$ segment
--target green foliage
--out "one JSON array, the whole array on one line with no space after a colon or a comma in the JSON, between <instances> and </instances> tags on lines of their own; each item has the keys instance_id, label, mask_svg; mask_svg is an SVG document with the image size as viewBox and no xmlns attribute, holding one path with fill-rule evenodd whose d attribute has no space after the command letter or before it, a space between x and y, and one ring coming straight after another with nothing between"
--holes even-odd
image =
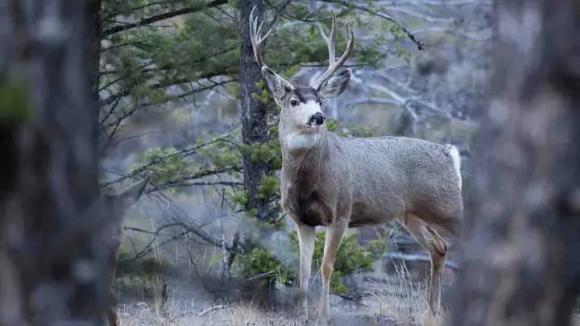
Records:
<instances>
[{"instance_id":1,"label":"green foliage","mask_svg":"<svg viewBox=\"0 0 580 326\"><path fill-rule=\"evenodd\" d=\"M351 126L348 128L341 125L337 120L329 119L327 121L327 129L341 136L346 137L352 136L355 137L375 137L378 135L378 131L374 128L370 128L358 127Z\"/></svg>"},{"instance_id":2,"label":"green foliage","mask_svg":"<svg viewBox=\"0 0 580 326\"><path fill-rule=\"evenodd\" d=\"M387 238L378 238L380 239L376 239L369 241L369 242L366 247L366 248L370 253L373 257L377 259L383 256L388 250L388 243L389 243Z\"/></svg>"},{"instance_id":3,"label":"green foliage","mask_svg":"<svg viewBox=\"0 0 580 326\"><path fill-rule=\"evenodd\" d=\"M260 91L261 92L252 94L253 98L259 101L263 104L267 105L271 103L271 97L266 86L265 82L261 79L256 85L256 86Z\"/></svg>"},{"instance_id":4,"label":"green foliage","mask_svg":"<svg viewBox=\"0 0 580 326\"><path fill-rule=\"evenodd\" d=\"M263 199L268 199L279 195L279 191L280 187L278 178L275 176L267 176L262 177L258 190L258 198Z\"/></svg>"},{"instance_id":5,"label":"green foliage","mask_svg":"<svg viewBox=\"0 0 580 326\"><path fill-rule=\"evenodd\" d=\"M366 138L369 137L375 137L378 135L378 131L374 128L365 128L361 127L355 128L356 127L351 127L350 131L350 135L356 137Z\"/></svg>"},{"instance_id":6,"label":"green foliage","mask_svg":"<svg viewBox=\"0 0 580 326\"><path fill-rule=\"evenodd\" d=\"M0 122L21 122L30 119L32 114L31 108L28 102L28 98L26 92L26 88L23 82L9 81L4 81L0 79Z\"/></svg>"},{"instance_id":7,"label":"green foliage","mask_svg":"<svg viewBox=\"0 0 580 326\"><path fill-rule=\"evenodd\" d=\"M358 234L354 233L344 238L337 253L333 273L330 284L332 291L338 294L344 294L349 291L341 281L341 277L351 274L359 270L371 270L374 258L367 249L359 245L357 238ZM313 261L316 267L321 265L324 249L325 233L317 233L316 237Z\"/></svg>"},{"instance_id":8,"label":"green foliage","mask_svg":"<svg viewBox=\"0 0 580 326\"><path fill-rule=\"evenodd\" d=\"M363 47L359 46L355 47L353 55L357 58L357 63L363 66L378 68L379 65L382 59L386 58L388 53L381 49L381 46L388 43L387 37L389 34L383 32L383 29L379 29L379 30L369 42ZM377 28L376 24L373 29ZM377 26L381 26L380 24Z\"/></svg>"},{"instance_id":9,"label":"green foliage","mask_svg":"<svg viewBox=\"0 0 580 326\"><path fill-rule=\"evenodd\" d=\"M228 192L228 196L231 202L236 205L241 209L242 209L248 206L249 200L248 194L243 190L239 190L235 191Z\"/></svg>"},{"instance_id":10,"label":"green foliage","mask_svg":"<svg viewBox=\"0 0 580 326\"><path fill-rule=\"evenodd\" d=\"M279 143L275 140L262 143L257 143L250 145L243 145L242 150L249 156L252 161L257 162L263 162L276 163L281 157L281 151Z\"/></svg>"},{"instance_id":11,"label":"green foliage","mask_svg":"<svg viewBox=\"0 0 580 326\"><path fill-rule=\"evenodd\" d=\"M327 131L328 130L332 132L337 132L339 127L339 124L337 120L332 119L328 119L326 122Z\"/></svg>"},{"instance_id":12,"label":"green foliage","mask_svg":"<svg viewBox=\"0 0 580 326\"><path fill-rule=\"evenodd\" d=\"M274 282L285 284L294 279L294 273L289 267L282 263L265 249L261 247L255 247L251 252L246 255L239 256L236 261L236 267L243 278L251 278L253 277L260 278L269 283Z\"/></svg>"},{"instance_id":13,"label":"green foliage","mask_svg":"<svg viewBox=\"0 0 580 326\"><path fill-rule=\"evenodd\" d=\"M369 242L368 246L364 247L359 244L357 240L357 234L353 233L345 237L342 242L337 254L333 274L330 285L333 292L339 294L344 294L348 292L346 286L342 283L341 278L361 270L371 270L373 262L382 256L387 249L387 244L386 239L380 239ZM294 261L297 263L293 266L288 266L275 257L275 253L270 252L257 245L250 253L239 257L235 265L240 276L244 278L249 278L261 275L270 282L276 282L282 284L286 284L291 282L295 282L298 258L299 253L297 235L295 231L289 234L291 242L291 248L284 248L285 252L289 251L295 257ZM315 247L313 257L313 271L317 271L321 263L323 255L325 236L324 232L316 233Z\"/></svg>"},{"instance_id":14,"label":"green foliage","mask_svg":"<svg viewBox=\"0 0 580 326\"><path fill-rule=\"evenodd\" d=\"M180 186L185 182L228 171L234 178L242 157L239 149L235 142L227 137L218 137L206 143L199 142L191 148L178 150L172 147L166 148L151 148L139 155L130 169L130 175L137 176L142 179L144 174L151 175L152 182L158 185L172 187ZM194 154L196 154L195 160L189 157Z\"/></svg>"},{"instance_id":15,"label":"green foliage","mask_svg":"<svg viewBox=\"0 0 580 326\"><path fill-rule=\"evenodd\" d=\"M269 141L262 143L258 143L250 145L242 145L241 150L248 154L249 158L255 162L264 163L268 164L272 172L281 168L282 161L281 148L277 136L278 128L273 126L270 130ZM277 201L280 197L279 181L275 175L269 174L261 178L257 193L257 198L274 205L278 205ZM249 200L247 192L237 191L229 194L229 198L241 209L246 211L250 216L255 216L255 211L248 209ZM278 210L274 209L271 214L275 215ZM279 220L273 216L272 221Z\"/></svg>"},{"instance_id":16,"label":"green foliage","mask_svg":"<svg viewBox=\"0 0 580 326\"><path fill-rule=\"evenodd\" d=\"M106 37L101 55L102 66L101 87L109 89L118 94L123 93L123 97L130 97L134 103L156 105L163 104L174 97L175 92L168 92L168 87L175 86L187 93L201 87L196 81L217 76L236 75L239 70L239 36L235 21L228 19L218 20L200 13L206 10L200 8L199 12L186 16L178 16L169 20L163 20L164 28L153 25L146 25L111 35ZM105 19L103 28L106 32L109 27L123 25L112 21L127 21L126 16L137 20L205 3L205 1L184 0L161 2L153 2L137 0L122 1L116 0L105 0L103 4L103 16L117 19Z\"/></svg>"},{"instance_id":17,"label":"green foliage","mask_svg":"<svg viewBox=\"0 0 580 326\"><path fill-rule=\"evenodd\" d=\"M223 77L237 79L239 72L239 24L236 17L237 1L232 1L218 6L219 10L203 0L154 1L140 0L104 0L102 14L104 31L123 25L131 17L130 22L137 21L191 7L199 9L186 15L180 15L151 24L147 24L109 35L105 33L101 55L101 74L100 85L105 94L111 94L111 101L102 109L110 123L116 118L124 119L125 113L116 111L107 115L109 105L114 105L116 97L130 99L135 108L154 107L159 108L176 98L175 90L180 88L183 97L195 96L197 90L211 88L215 80ZM284 7L284 15L277 15L276 26L281 27L268 40L265 51L268 65L287 77L295 74L304 62L324 62L328 60L326 47L314 23L291 24L298 19L323 19L322 23L329 28L328 6L313 16L307 3L294 2ZM337 52L344 48L346 43L343 27L350 23L354 28L372 31L371 41L357 42L352 57L358 64L375 66L387 55L383 45L405 36L399 26L371 15L376 1L367 0L366 4L371 8L371 13L361 12L347 6L341 6L339 15L339 29L337 35ZM259 86L260 92L254 95L275 114L277 110L262 81ZM240 95L238 82L227 83L227 91L234 96ZM409 54L399 47L396 54L406 58ZM266 17L276 10L266 3Z\"/></svg>"},{"instance_id":18,"label":"green foliage","mask_svg":"<svg viewBox=\"0 0 580 326\"><path fill-rule=\"evenodd\" d=\"M146 169L151 175L151 181L158 184L174 180L178 180L186 177L192 174L194 170L192 164L181 156L175 148L168 148L164 149L158 148L150 148L138 158L131 169L131 173Z\"/></svg>"},{"instance_id":19,"label":"green foliage","mask_svg":"<svg viewBox=\"0 0 580 326\"><path fill-rule=\"evenodd\" d=\"M133 255L130 254L121 247L119 250L119 258L116 267L116 274L113 283L113 288L117 291L121 291L125 294L149 297L155 298L157 294L162 291L162 275L167 274L170 270L170 264L150 256L145 257L137 260L133 260Z\"/></svg>"},{"instance_id":20,"label":"green foliage","mask_svg":"<svg viewBox=\"0 0 580 326\"><path fill-rule=\"evenodd\" d=\"M232 144L234 141L226 140L224 141L218 141L206 146L204 146L198 150L198 155L202 158L206 168L214 168L219 170L231 168L238 166L241 159L241 154L237 146Z\"/></svg>"}]
</instances>

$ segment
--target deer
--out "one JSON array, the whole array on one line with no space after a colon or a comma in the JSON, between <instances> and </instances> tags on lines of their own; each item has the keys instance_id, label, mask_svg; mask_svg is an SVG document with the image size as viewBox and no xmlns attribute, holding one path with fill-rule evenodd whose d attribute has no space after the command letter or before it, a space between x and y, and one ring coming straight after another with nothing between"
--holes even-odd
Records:
<instances>
[{"instance_id":1,"label":"deer","mask_svg":"<svg viewBox=\"0 0 580 326\"><path fill-rule=\"evenodd\" d=\"M124 233L123 226L123 218L127 210L134 206L140 198L145 192L146 188L150 181L150 176L147 177L133 184L119 194L102 194L101 200L107 208L110 219L103 235L103 247L106 257L106 262L108 266L107 272L102 277L105 285L108 291L108 304L105 312L103 316L108 326L119 326L120 324L116 309L117 301L113 290L113 286L118 260L118 253Z\"/></svg>"},{"instance_id":2,"label":"deer","mask_svg":"<svg viewBox=\"0 0 580 326\"><path fill-rule=\"evenodd\" d=\"M328 324L330 282L338 249L349 227L380 225L393 221L400 223L429 254L431 266L427 299L431 312L437 315L440 304L440 280L449 244L443 235L457 235L462 225L463 213L461 163L459 152L455 145L438 144L419 139L393 136L367 138L341 137L327 129L323 105L324 100L337 97L344 92L352 74L351 69L343 67L353 48L354 34L351 28L346 27L347 40L345 52L337 59L335 53L336 18L333 13L329 34L319 23L318 28L328 50L328 68L306 84L284 79L264 63L262 49L265 41L272 31L272 26L264 33L264 24L251 10L250 16L250 37L255 58L270 94L281 109L279 119L279 138L282 155L282 166L280 174L281 205L296 226L300 252L298 278L301 306L304 315L309 318L307 293L310 278L316 226L326 227L326 233L323 256L320 268L321 290L318 321L322 324Z\"/></svg>"}]
</instances>

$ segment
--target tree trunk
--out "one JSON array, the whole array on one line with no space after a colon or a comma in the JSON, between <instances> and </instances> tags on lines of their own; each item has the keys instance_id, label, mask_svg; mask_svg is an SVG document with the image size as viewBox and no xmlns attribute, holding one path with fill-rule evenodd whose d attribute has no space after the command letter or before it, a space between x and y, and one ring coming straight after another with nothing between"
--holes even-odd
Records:
<instances>
[{"instance_id":1,"label":"tree trunk","mask_svg":"<svg viewBox=\"0 0 580 326\"><path fill-rule=\"evenodd\" d=\"M497 0L496 5L497 15L496 72L494 82L494 96L484 121L474 159L477 193L467 205L465 233L465 260L460 278L453 316L453 325L568 325L580 287L580 256L577 251L580 246L580 153L578 145L580 138L580 36L580 2L572 0Z\"/></svg>"},{"instance_id":2,"label":"tree trunk","mask_svg":"<svg viewBox=\"0 0 580 326\"><path fill-rule=\"evenodd\" d=\"M0 92L5 100L0 102L1 146L2 158L8 158L8 162L3 164L3 174L12 176L0 185L1 230L0 238L0 325L51 324L101 324L108 295L101 276L108 269L105 253L101 239L104 225L102 203L98 198L98 167L97 144L98 103L94 91L96 59L94 38L89 27L94 20L95 1L64 0L5 0L0 2L0 8L9 8L9 14L0 16L0 25L7 28L1 32Z\"/></svg>"},{"instance_id":3,"label":"tree trunk","mask_svg":"<svg viewBox=\"0 0 580 326\"><path fill-rule=\"evenodd\" d=\"M88 34L88 36L85 41L87 42L86 46L88 50L87 54L89 57L85 59L87 60L89 78L91 85L90 91L92 97L91 101L99 103L99 93L98 93L100 78L100 59L102 32L101 16L102 0L83 0L87 2L85 9L85 14L87 18L85 22L85 28ZM97 105L94 110L92 119L97 122L93 128L93 137L94 141L97 145L93 148L98 151L94 155L99 155L98 147L99 133L99 126L98 124L100 111L97 103Z\"/></svg>"},{"instance_id":4,"label":"tree trunk","mask_svg":"<svg viewBox=\"0 0 580 326\"><path fill-rule=\"evenodd\" d=\"M240 68L242 139L243 143L248 150L244 150L243 155L244 186L248 197L248 208L255 210L258 219L264 221L269 218L269 206L266 200L258 198L258 191L261 180L270 170L268 162L262 162L251 159L251 146L266 142L269 138L267 121L266 105L253 95L262 93L257 85L262 79L260 68L255 61L249 33L249 16L252 8L256 7L255 15L261 19L263 15L262 0L249 0L247 1L239 1L240 31L241 41Z\"/></svg>"}]
</instances>

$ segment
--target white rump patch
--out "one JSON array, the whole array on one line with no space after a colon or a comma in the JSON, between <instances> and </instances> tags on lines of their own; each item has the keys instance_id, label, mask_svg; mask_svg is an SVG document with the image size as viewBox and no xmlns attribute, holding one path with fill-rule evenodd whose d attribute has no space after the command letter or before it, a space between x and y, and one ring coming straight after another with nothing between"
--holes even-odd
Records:
<instances>
[{"instance_id":1,"label":"white rump patch","mask_svg":"<svg viewBox=\"0 0 580 326\"><path fill-rule=\"evenodd\" d=\"M448 152L452 159L452 162L455 170L458 177L458 184L460 189L462 189L461 165L461 160L459 152L456 146L452 145L447 145Z\"/></svg>"},{"instance_id":2,"label":"white rump patch","mask_svg":"<svg viewBox=\"0 0 580 326\"><path fill-rule=\"evenodd\" d=\"M289 149L306 149L314 147L319 143L320 139L320 135L317 133L291 133L285 137L285 146Z\"/></svg>"}]
</instances>

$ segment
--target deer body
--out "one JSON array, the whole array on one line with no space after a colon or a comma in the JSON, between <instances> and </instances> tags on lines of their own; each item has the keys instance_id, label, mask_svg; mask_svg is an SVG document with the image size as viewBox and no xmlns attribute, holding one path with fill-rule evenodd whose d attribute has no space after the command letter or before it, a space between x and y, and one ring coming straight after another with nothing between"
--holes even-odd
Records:
<instances>
[{"instance_id":1,"label":"deer body","mask_svg":"<svg viewBox=\"0 0 580 326\"><path fill-rule=\"evenodd\" d=\"M401 137L362 138L343 138L323 129L317 139L310 142L302 140L297 144L308 144L309 147L290 147L282 140L283 160L281 178L282 206L298 226L300 249L300 285L305 298L308 287L316 226L327 226L327 232L324 255L321 270L323 285L321 303L321 319L325 324L328 317L329 285L338 246L348 227L382 224L394 219L401 223L429 253L431 258L431 277L428 298L431 311L436 314L439 307L440 275L448 245L438 232L457 233L461 223L463 210L461 190L460 159L456 146L441 145L417 139ZM303 299L304 311L308 314L307 300Z\"/></svg>"},{"instance_id":2,"label":"deer body","mask_svg":"<svg viewBox=\"0 0 580 326\"><path fill-rule=\"evenodd\" d=\"M251 12L250 16L250 33L255 56L271 94L281 108L279 130L283 160L281 176L282 206L297 225L300 253L299 281L304 312L308 315L306 295L309 285L316 226L326 226L324 252L320 269L322 284L320 320L324 325L328 320L330 281L337 252L348 227L386 223L394 219L401 223L429 254L431 259L431 270L428 300L431 311L437 313L439 302L440 274L447 250L447 242L438 232L456 233L461 223L463 211L459 154L455 146L437 144L417 139L398 137L364 138L344 138L326 130L322 100L338 96L345 90L351 75L350 68L337 72L352 50L354 36L350 30L345 52L337 61L335 54L335 19L333 15L329 36L318 25L329 52L329 67L310 84L304 85L285 80L264 64L261 49L262 44L271 31L262 34L263 25Z\"/></svg>"},{"instance_id":3,"label":"deer body","mask_svg":"<svg viewBox=\"0 0 580 326\"><path fill-rule=\"evenodd\" d=\"M282 205L296 223L312 226L328 226L338 218L347 220L349 227L387 223L394 219L401 220L408 214L419 216L444 231L455 232L462 213L460 176L458 172L459 162L455 147L436 144L418 139L398 137L360 138L344 138L327 131L322 131L318 141L314 142L310 147L288 148L282 140L283 158L281 178Z\"/></svg>"}]
</instances>

